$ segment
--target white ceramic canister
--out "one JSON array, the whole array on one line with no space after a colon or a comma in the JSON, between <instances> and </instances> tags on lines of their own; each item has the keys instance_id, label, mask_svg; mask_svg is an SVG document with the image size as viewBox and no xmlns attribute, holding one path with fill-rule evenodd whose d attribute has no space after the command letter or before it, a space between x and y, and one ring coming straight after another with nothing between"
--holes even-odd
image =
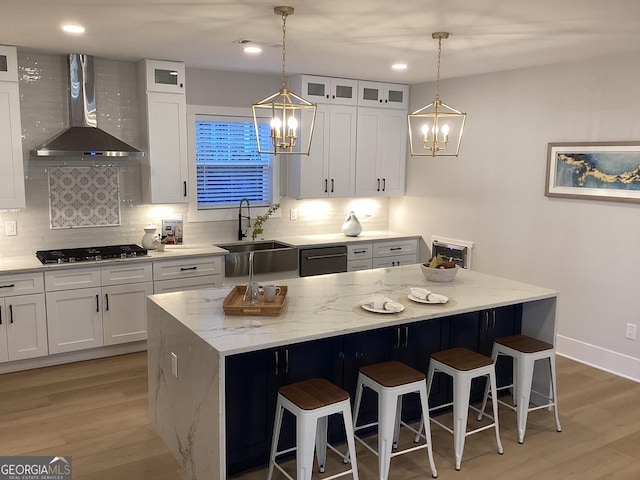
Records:
<instances>
[{"instance_id":1,"label":"white ceramic canister","mask_svg":"<svg viewBox=\"0 0 640 480\"><path fill-rule=\"evenodd\" d=\"M362 231L362 227L355 215L354 211L351 211L342 226L342 232L347 236L351 237L355 237L359 235Z\"/></svg>"},{"instance_id":2,"label":"white ceramic canister","mask_svg":"<svg viewBox=\"0 0 640 480\"><path fill-rule=\"evenodd\" d=\"M144 228L145 233L142 239L142 247L148 250L155 250L157 247L157 234L156 236L157 227L153 225L149 225Z\"/></svg>"}]
</instances>

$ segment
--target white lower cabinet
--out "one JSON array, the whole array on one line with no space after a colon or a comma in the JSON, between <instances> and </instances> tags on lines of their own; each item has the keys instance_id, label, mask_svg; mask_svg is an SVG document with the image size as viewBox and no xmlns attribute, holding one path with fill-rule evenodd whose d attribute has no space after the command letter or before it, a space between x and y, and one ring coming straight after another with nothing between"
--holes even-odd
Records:
<instances>
[{"instance_id":1,"label":"white lower cabinet","mask_svg":"<svg viewBox=\"0 0 640 480\"><path fill-rule=\"evenodd\" d=\"M205 288L209 288L222 285L223 281L222 268L222 263L225 256L212 256L208 257L187 258L176 260L171 260L154 262L153 270L154 290L154 294L156 294Z\"/></svg>"},{"instance_id":2,"label":"white lower cabinet","mask_svg":"<svg viewBox=\"0 0 640 480\"><path fill-rule=\"evenodd\" d=\"M104 304L102 319L104 339L104 345L110 345L147 339L146 296L153 294L153 282L109 286L102 289Z\"/></svg>"},{"instance_id":3,"label":"white lower cabinet","mask_svg":"<svg viewBox=\"0 0 640 480\"><path fill-rule=\"evenodd\" d=\"M61 353L146 339L146 296L153 293L152 268L151 263L59 270L45 273L49 349L50 353ZM73 288L73 287L92 285L88 288Z\"/></svg>"},{"instance_id":4,"label":"white lower cabinet","mask_svg":"<svg viewBox=\"0 0 640 480\"><path fill-rule=\"evenodd\" d=\"M101 287L99 287L50 292L46 293L47 311L47 319L49 350L51 354L61 353L103 346Z\"/></svg>"},{"instance_id":5,"label":"white lower cabinet","mask_svg":"<svg viewBox=\"0 0 640 480\"><path fill-rule=\"evenodd\" d=\"M364 270L374 268L384 268L417 263L418 259L418 239L408 239L406 240L391 240L356 243L348 245L348 254L347 271L353 271Z\"/></svg>"},{"instance_id":6,"label":"white lower cabinet","mask_svg":"<svg viewBox=\"0 0 640 480\"><path fill-rule=\"evenodd\" d=\"M383 268L417 263L418 251L418 239L410 239L404 240L382 241L374 242L373 257L373 268Z\"/></svg>"},{"instance_id":7,"label":"white lower cabinet","mask_svg":"<svg viewBox=\"0 0 640 480\"><path fill-rule=\"evenodd\" d=\"M347 272L365 270L373 268L372 262L373 242L364 242L362 243L353 244L347 246Z\"/></svg>"},{"instance_id":8,"label":"white lower cabinet","mask_svg":"<svg viewBox=\"0 0 640 480\"><path fill-rule=\"evenodd\" d=\"M0 276L0 362L20 360L48 355L44 290L43 273L31 273L26 274L4 275Z\"/></svg>"}]
</instances>

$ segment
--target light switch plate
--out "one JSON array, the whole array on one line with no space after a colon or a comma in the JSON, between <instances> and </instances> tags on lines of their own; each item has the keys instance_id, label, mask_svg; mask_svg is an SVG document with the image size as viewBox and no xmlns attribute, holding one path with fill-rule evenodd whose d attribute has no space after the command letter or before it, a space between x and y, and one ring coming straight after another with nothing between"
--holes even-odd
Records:
<instances>
[{"instance_id":1,"label":"light switch plate","mask_svg":"<svg viewBox=\"0 0 640 480\"><path fill-rule=\"evenodd\" d=\"M290 221L297 221L297 209L290 209Z\"/></svg>"},{"instance_id":2,"label":"light switch plate","mask_svg":"<svg viewBox=\"0 0 640 480\"><path fill-rule=\"evenodd\" d=\"M17 234L17 221L6 221L5 224L5 230L6 236L16 236Z\"/></svg>"}]
</instances>

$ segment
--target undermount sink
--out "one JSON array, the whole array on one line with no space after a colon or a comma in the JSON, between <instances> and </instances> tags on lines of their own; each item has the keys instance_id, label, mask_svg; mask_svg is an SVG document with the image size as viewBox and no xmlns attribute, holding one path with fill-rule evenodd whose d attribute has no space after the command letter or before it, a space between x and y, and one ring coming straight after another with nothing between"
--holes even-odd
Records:
<instances>
[{"instance_id":1,"label":"undermount sink","mask_svg":"<svg viewBox=\"0 0 640 480\"><path fill-rule=\"evenodd\" d=\"M254 274L294 271L298 271L298 248L275 241L260 241L252 243L247 242L243 243L221 244L215 246L225 249L229 252L225 256L225 276L229 277L244 276L248 275L248 259L250 250L254 250Z\"/></svg>"}]
</instances>

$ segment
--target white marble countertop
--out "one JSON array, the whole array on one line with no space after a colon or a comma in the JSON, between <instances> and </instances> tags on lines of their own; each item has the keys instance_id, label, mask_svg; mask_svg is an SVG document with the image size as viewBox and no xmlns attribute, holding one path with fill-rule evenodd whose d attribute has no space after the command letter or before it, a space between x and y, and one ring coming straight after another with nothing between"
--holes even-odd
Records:
<instances>
[{"instance_id":1,"label":"white marble countertop","mask_svg":"<svg viewBox=\"0 0 640 480\"><path fill-rule=\"evenodd\" d=\"M422 238L420 235L405 234L388 231L364 231L356 237L349 237L341 233L306 235L283 237L276 238L276 240L299 248L325 245L346 244L364 242L378 240L396 240Z\"/></svg>"},{"instance_id":2,"label":"white marble countertop","mask_svg":"<svg viewBox=\"0 0 640 480\"><path fill-rule=\"evenodd\" d=\"M254 316L225 316L221 303L232 288L228 287L153 295L148 298L223 355L228 355L411 322L556 297L557 291L461 269L451 283L426 282L418 264L406 266L292 279L280 283L289 286L285 307L278 317ZM404 311L391 314L369 313L356 304L371 294L382 294L405 305ZM424 305L413 302L406 297L415 285L449 297L447 304Z\"/></svg>"},{"instance_id":3,"label":"white marble countertop","mask_svg":"<svg viewBox=\"0 0 640 480\"><path fill-rule=\"evenodd\" d=\"M165 251L148 250L148 255L134 258L93 261L75 263L53 264L44 265L36 258L35 254L28 256L18 256L0 257L0 274L26 273L51 269L86 267L126 262L142 262L174 259L184 257L192 257L212 255L221 255L228 252L210 243L203 244L166 245ZM386 231L374 231L370 232L364 232L357 237L348 237L341 233L280 237L271 239L297 247L341 244L377 240L395 240L415 238L420 238L420 235L409 235ZM217 242L222 244L239 242Z\"/></svg>"},{"instance_id":4,"label":"white marble countertop","mask_svg":"<svg viewBox=\"0 0 640 480\"><path fill-rule=\"evenodd\" d=\"M114 259L95 261L86 261L75 263L51 264L42 264L35 255L31 256L24 256L6 257L0 258L0 274L27 273L31 272L46 271L52 269L89 267L98 266L106 266L126 262L148 262L152 261L176 259L187 257L193 257L224 254L228 251L210 244L189 244L187 245L167 245L164 252L160 252L153 250L149 250L147 255L139 257L122 259Z\"/></svg>"}]
</instances>

